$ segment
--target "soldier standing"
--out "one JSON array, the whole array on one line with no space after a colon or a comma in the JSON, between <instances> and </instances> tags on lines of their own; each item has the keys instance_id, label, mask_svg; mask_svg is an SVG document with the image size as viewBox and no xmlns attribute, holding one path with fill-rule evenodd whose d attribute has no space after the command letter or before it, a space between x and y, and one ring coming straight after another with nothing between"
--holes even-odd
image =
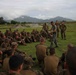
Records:
<instances>
[{"instance_id":1,"label":"soldier standing","mask_svg":"<svg viewBox=\"0 0 76 75\"><path fill-rule=\"evenodd\" d=\"M57 20L55 24L57 27L57 39L59 36L59 29L60 25L58 21Z\"/></svg>"},{"instance_id":2,"label":"soldier standing","mask_svg":"<svg viewBox=\"0 0 76 75\"><path fill-rule=\"evenodd\" d=\"M52 47L54 42L55 43L55 47L58 47L57 42L56 38L57 39L56 35L57 33L57 28L53 21L51 22L52 28L51 29L52 37L51 41L51 45Z\"/></svg>"},{"instance_id":3,"label":"soldier standing","mask_svg":"<svg viewBox=\"0 0 76 75\"><path fill-rule=\"evenodd\" d=\"M48 27L45 22L42 29L45 31L46 31L47 34L48 32Z\"/></svg>"},{"instance_id":4,"label":"soldier standing","mask_svg":"<svg viewBox=\"0 0 76 75\"><path fill-rule=\"evenodd\" d=\"M64 20L61 24L60 28L61 32L61 38L65 40L66 40L66 33L65 35L66 30L66 26L64 22Z\"/></svg>"},{"instance_id":5,"label":"soldier standing","mask_svg":"<svg viewBox=\"0 0 76 75\"><path fill-rule=\"evenodd\" d=\"M45 22L42 29L44 32L44 37L46 34L46 39L48 36L48 29L49 29L47 24Z\"/></svg>"}]
</instances>

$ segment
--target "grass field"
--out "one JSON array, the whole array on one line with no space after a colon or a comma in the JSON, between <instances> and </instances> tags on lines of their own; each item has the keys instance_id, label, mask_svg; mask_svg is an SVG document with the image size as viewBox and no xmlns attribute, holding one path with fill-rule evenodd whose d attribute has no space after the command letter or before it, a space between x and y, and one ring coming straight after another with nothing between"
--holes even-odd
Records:
<instances>
[{"instance_id":1,"label":"grass field","mask_svg":"<svg viewBox=\"0 0 76 75\"><path fill-rule=\"evenodd\" d=\"M68 23L70 24L66 24L67 28L66 35L66 40L61 40L61 39L60 35L58 39L57 38L58 42L58 46L60 47L56 48L56 54L59 58L61 56L63 52L67 50L67 46L70 42L71 43L75 45L76 45L76 23ZM34 56L32 57L36 57L36 52L35 45L36 45L40 42L35 42L33 43L28 43L27 46L19 45L18 48L19 50L24 51L28 54ZM12 27L10 26L12 25L0 25L0 30L3 32L5 32L7 28L8 29L11 27L12 29L12 31L16 29ZM30 27L32 28L28 27L27 28L20 28L17 30L22 31L24 29L26 30L24 31L28 31L31 32L34 28ZM35 69L40 70L40 68L37 64L37 60L36 59L35 64L33 67ZM49 48L50 44L50 41L48 40L50 39L46 40L46 44ZM39 31L40 31L42 27L39 27L35 28L36 29Z\"/></svg>"},{"instance_id":2,"label":"grass field","mask_svg":"<svg viewBox=\"0 0 76 75\"><path fill-rule=\"evenodd\" d=\"M67 50L67 44L71 43L75 45L76 45L76 23L69 23L71 24L66 24L67 28L66 35L66 40L61 40L61 37L60 37L56 40L58 40L58 46L60 47L56 48L56 55L60 57L63 51ZM32 55L34 57L36 57L35 50L36 52L35 45L39 43L40 42L36 42L34 43L30 43L26 45L28 46L24 46L20 45L18 46L19 50L21 50L27 52L27 54ZM2 32L6 32L4 31L12 26L11 25L0 25L0 29ZM26 27L28 28L24 28L22 29L20 28L17 30L22 31L24 29L26 30L24 31L29 31L30 32L35 28ZM49 46L50 46L50 41L46 40L46 45ZM41 30L41 27L37 28L34 29ZM15 30L13 27L12 30Z\"/></svg>"}]
</instances>

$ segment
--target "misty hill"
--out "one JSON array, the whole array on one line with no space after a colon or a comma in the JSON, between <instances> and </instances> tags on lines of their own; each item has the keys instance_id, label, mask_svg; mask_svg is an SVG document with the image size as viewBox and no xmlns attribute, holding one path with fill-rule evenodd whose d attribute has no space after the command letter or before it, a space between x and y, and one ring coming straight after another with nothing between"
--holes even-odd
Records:
<instances>
[{"instance_id":1,"label":"misty hill","mask_svg":"<svg viewBox=\"0 0 76 75\"><path fill-rule=\"evenodd\" d=\"M56 21L56 20L60 21L64 21L62 20L67 21L74 21L74 20L67 18L62 17L58 16L58 17L47 19L43 21L45 22Z\"/></svg>"},{"instance_id":2,"label":"misty hill","mask_svg":"<svg viewBox=\"0 0 76 75\"><path fill-rule=\"evenodd\" d=\"M15 21L22 22L40 22L44 20L40 19L39 19L27 16L21 16L19 17L14 19Z\"/></svg>"},{"instance_id":3,"label":"misty hill","mask_svg":"<svg viewBox=\"0 0 76 75\"><path fill-rule=\"evenodd\" d=\"M14 19L15 21L22 22L45 22L56 21L56 20L61 21L65 20L66 21L74 21L72 19L64 18L59 16L57 17L44 20L43 19L39 19L27 16L21 16L19 17Z\"/></svg>"}]
</instances>

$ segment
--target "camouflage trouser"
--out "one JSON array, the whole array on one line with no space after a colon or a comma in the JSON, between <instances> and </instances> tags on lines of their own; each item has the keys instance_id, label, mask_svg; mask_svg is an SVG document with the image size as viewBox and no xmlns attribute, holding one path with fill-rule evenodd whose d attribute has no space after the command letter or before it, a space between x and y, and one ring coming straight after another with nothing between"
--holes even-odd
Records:
<instances>
[{"instance_id":1,"label":"camouflage trouser","mask_svg":"<svg viewBox=\"0 0 76 75\"><path fill-rule=\"evenodd\" d=\"M61 31L61 37L62 39L66 39L65 31Z\"/></svg>"},{"instance_id":2,"label":"camouflage trouser","mask_svg":"<svg viewBox=\"0 0 76 75\"><path fill-rule=\"evenodd\" d=\"M57 31L57 39L59 36L59 31Z\"/></svg>"},{"instance_id":3,"label":"camouflage trouser","mask_svg":"<svg viewBox=\"0 0 76 75\"><path fill-rule=\"evenodd\" d=\"M57 39L56 34L53 34L53 37L51 39L51 43L50 47L54 45L53 44L54 42L55 46L58 46L57 43L56 37Z\"/></svg>"}]
</instances>

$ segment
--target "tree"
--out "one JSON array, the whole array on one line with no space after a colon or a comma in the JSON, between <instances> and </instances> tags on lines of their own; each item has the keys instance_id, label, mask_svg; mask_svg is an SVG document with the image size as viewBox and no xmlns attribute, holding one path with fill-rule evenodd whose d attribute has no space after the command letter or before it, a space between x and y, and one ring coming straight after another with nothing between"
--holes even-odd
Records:
<instances>
[{"instance_id":1,"label":"tree","mask_svg":"<svg viewBox=\"0 0 76 75\"><path fill-rule=\"evenodd\" d=\"M0 17L0 24L5 24L7 22L2 18L4 17Z\"/></svg>"},{"instance_id":2,"label":"tree","mask_svg":"<svg viewBox=\"0 0 76 75\"><path fill-rule=\"evenodd\" d=\"M12 20L11 19L11 24L17 24L19 22Z\"/></svg>"}]
</instances>

